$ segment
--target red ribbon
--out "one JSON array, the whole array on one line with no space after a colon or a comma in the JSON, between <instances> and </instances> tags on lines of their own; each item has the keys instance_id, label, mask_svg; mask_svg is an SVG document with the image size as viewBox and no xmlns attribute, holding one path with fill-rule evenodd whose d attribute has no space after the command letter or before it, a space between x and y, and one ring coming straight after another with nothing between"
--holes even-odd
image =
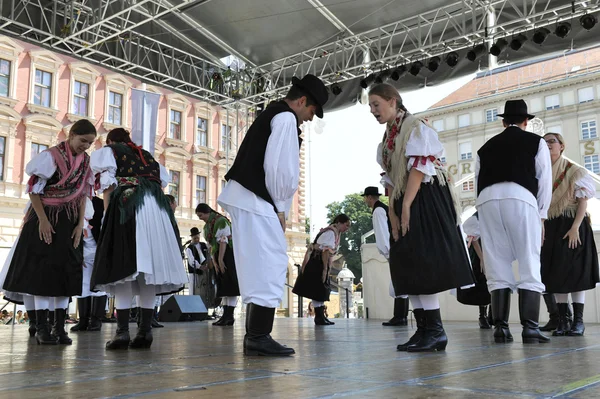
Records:
<instances>
[{"instance_id":1,"label":"red ribbon","mask_svg":"<svg viewBox=\"0 0 600 399\"><path fill-rule=\"evenodd\" d=\"M139 156L141 159L144 166L148 166L148 165L143 155L142 150L142 146L137 146L132 142L128 142L127 145L133 150L138 152Z\"/></svg>"}]
</instances>

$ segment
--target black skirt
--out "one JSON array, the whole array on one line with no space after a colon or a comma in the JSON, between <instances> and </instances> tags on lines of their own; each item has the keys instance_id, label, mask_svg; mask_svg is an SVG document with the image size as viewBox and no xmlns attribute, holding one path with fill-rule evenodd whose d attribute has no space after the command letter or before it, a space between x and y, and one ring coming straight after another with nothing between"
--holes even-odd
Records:
<instances>
[{"instance_id":1,"label":"black skirt","mask_svg":"<svg viewBox=\"0 0 600 399\"><path fill-rule=\"evenodd\" d=\"M541 252L541 271L542 281L546 287L546 292L553 293L569 293L593 289L600 280L597 250L589 217L585 217L579 228L580 239L582 244L573 250L568 248L568 239L563 239L573 224L574 217L562 216L545 221L545 240Z\"/></svg>"},{"instance_id":2,"label":"black skirt","mask_svg":"<svg viewBox=\"0 0 600 399\"><path fill-rule=\"evenodd\" d=\"M322 251L315 251L306 265L303 272L301 272L297 278L292 292L297 295L302 297L309 298L316 301L325 302L329 301L331 289L329 274L329 269L328 267L326 281L323 283L323 263L321 255Z\"/></svg>"},{"instance_id":3,"label":"black skirt","mask_svg":"<svg viewBox=\"0 0 600 399\"><path fill-rule=\"evenodd\" d=\"M66 297L82 295L83 263L83 234L78 248L74 248L71 236L77 224L77 220L72 221L68 219L67 212L63 210L58 213L57 221L53 226L55 232L52 237L52 241L50 245L39 239L39 225L37 215L31 210L32 214L31 219L24 223L7 274L3 288L10 292L28 294L37 296Z\"/></svg>"},{"instance_id":4,"label":"black skirt","mask_svg":"<svg viewBox=\"0 0 600 399\"><path fill-rule=\"evenodd\" d=\"M457 220L449 187L440 185L436 176L431 183L422 183L411 207L409 230L404 237L400 236L397 242L390 236L390 270L395 292L399 294L420 295L433 294L473 284L474 279L465 245ZM400 218L404 196L403 195L393 203L396 214Z\"/></svg>"},{"instance_id":5,"label":"black skirt","mask_svg":"<svg viewBox=\"0 0 600 399\"><path fill-rule=\"evenodd\" d=\"M473 247L472 245L469 249L469 255L471 259L472 268L475 280L475 286L467 289L457 288L457 300L461 303L466 305L483 306L488 306L491 302L491 296L488 290L486 277L481 268L481 262L479 257Z\"/></svg>"},{"instance_id":6,"label":"black skirt","mask_svg":"<svg viewBox=\"0 0 600 399\"><path fill-rule=\"evenodd\" d=\"M237 275L233 249L227 244L224 256L224 261L226 269L224 274L218 272L216 276L217 288L217 297L239 296L240 292Z\"/></svg>"}]
</instances>

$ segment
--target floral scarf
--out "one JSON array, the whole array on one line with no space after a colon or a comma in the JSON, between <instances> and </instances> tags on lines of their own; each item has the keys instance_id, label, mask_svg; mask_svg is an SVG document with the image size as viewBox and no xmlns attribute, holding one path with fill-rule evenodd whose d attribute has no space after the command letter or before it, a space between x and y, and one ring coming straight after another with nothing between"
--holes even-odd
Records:
<instances>
[{"instance_id":1,"label":"floral scarf","mask_svg":"<svg viewBox=\"0 0 600 399\"><path fill-rule=\"evenodd\" d=\"M382 153L382 157L384 169L389 173L392 167L391 162L393 152L394 154L396 143L395 145L395 140L400 131L400 128L406 114L403 110L399 110L396 118L393 123L387 127L383 138Z\"/></svg>"},{"instance_id":2,"label":"floral scarf","mask_svg":"<svg viewBox=\"0 0 600 399\"><path fill-rule=\"evenodd\" d=\"M577 210L577 201L575 197L575 183L580 180L588 173L586 169L569 161L565 157L561 156L552 166L553 190L551 203L548 212L548 218L551 219L564 215L575 217Z\"/></svg>"}]
</instances>

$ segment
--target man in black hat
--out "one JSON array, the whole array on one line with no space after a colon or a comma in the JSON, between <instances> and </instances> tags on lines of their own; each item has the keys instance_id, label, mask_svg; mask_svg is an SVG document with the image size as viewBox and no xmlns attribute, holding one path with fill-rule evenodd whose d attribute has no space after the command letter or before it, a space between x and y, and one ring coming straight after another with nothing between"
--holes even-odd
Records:
<instances>
[{"instance_id":1,"label":"man in black hat","mask_svg":"<svg viewBox=\"0 0 600 399\"><path fill-rule=\"evenodd\" d=\"M200 238L200 232L198 228L195 227L190 230L191 241L189 245L186 249L186 256L188 264L189 291L190 295L199 295L196 291L196 281L199 275L202 275L206 267L205 265L206 259L203 253Z\"/></svg>"},{"instance_id":2,"label":"man in black hat","mask_svg":"<svg viewBox=\"0 0 600 399\"><path fill-rule=\"evenodd\" d=\"M366 204L372 209L373 230L375 235L376 245L380 254L389 260L390 238L391 224L388 213L389 207L380 201L381 194L376 186L366 187L362 195ZM390 281L389 294L394 300L394 317L387 322L381 323L385 326L406 326L409 307L408 295L402 295L396 296L391 279Z\"/></svg>"},{"instance_id":3,"label":"man in black hat","mask_svg":"<svg viewBox=\"0 0 600 399\"><path fill-rule=\"evenodd\" d=\"M282 299L288 265L287 242L285 237L286 219L299 183L299 160L301 140L299 126L304 122L312 120L315 115L321 118L323 114L323 105L327 102L328 92L322 81L313 75L306 75L303 79L292 78L293 85L284 99L270 104L256 119L250 127L240 147L233 165L225 177L228 182L218 199L218 203L231 215L233 241L239 285L242 298L247 305L246 315L247 319L243 350L246 355L285 356L295 353L293 349L283 346L270 337L276 309Z\"/></svg>"},{"instance_id":4,"label":"man in black hat","mask_svg":"<svg viewBox=\"0 0 600 399\"><path fill-rule=\"evenodd\" d=\"M491 139L479 149L475 173L478 196L476 204L479 217L481 236L484 247L483 253L488 287L491 294L491 302L495 328L494 334L495 342L500 343L513 341L508 325L510 306L510 295L514 289L518 289L520 318L523 329L522 333L523 343L548 343L549 338L541 334L538 323L541 293L546 289L541 281L540 251L543 240L543 223L546 218L552 195L552 167L548 148L541 136L525 131L528 121L534 117L527 112L527 106L524 100L511 100L506 102L504 113L497 115L503 118L504 131ZM515 281L511 263L518 260L520 280Z\"/></svg>"}]
</instances>

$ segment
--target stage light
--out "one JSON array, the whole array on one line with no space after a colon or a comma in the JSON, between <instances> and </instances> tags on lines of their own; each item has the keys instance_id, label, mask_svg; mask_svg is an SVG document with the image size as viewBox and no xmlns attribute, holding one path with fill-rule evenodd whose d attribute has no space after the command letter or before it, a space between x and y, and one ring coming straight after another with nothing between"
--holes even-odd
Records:
<instances>
[{"instance_id":1,"label":"stage light","mask_svg":"<svg viewBox=\"0 0 600 399\"><path fill-rule=\"evenodd\" d=\"M405 75L407 71L407 67L404 65L402 65L398 67L391 73L390 78L395 81L399 80L401 77Z\"/></svg>"},{"instance_id":2,"label":"stage light","mask_svg":"<svg viewBox=\"0 0 600 399\"><path fill-rule=\"evenodd\" d=\"M374 82L375 78L374 74L372 73L360 81L360 86L364 89L366 89Z\"/></svg>"},{"instance_id":3,"label":"stage light","mask_svg":"<svg viewBox=\"0 0 600 399\"><path fill-rule=\"evenodd\" d=\"M598 21L596 17L594 15L588 14L584 14L580 19L580 23L583 28L589 31L590 30L596 25Z\"/></svg>"},{"instance_id":4,"label":"stage light","mask_svg":"<svg viewBox=\"0 0 600 399\"><path fill-rule=\"evenodd\" d=\"M445 59L446 64L452 68L456 66L458 64L459 60L459 54L453 51L449 53L448 53Z\"/></svg>"},{"instance_id":5,"label":"stage light","mask_svg":"<svg viewBox=\"0 0 600 399\"><path fill-rule=\"evenodd\" d=\"M390 75L390 71L388 70L383 71L375 77L375 83L379 84L383 83L387 80Z\"/></svg>"},{"instance_id":6,"label":"stage light","mask_svg":"<svg viewBox=\"0 0 600 399\"><path fill-rule=\"evenodd\" d=\"M427 65L427 70L428 68L431 72L435 72L439 67L441 61L439 56L435 56L431 58L430 58Z\"/></svg>"},{"instance_id":7,"label":"stage light","mask_svg":"<svg viewBox=\"0 0 600 399\"><path fill-rule=\"evenodd\" d=\"M524 34L520 34L515 37L514 37L510 43L511 50L518 51L528 39L527 38Z\"/></svg>"},{"instance_id":8,"label":"stage light","mask_svg":"<svg viewBox=\"0 0 600 399\"><path fill-rule=\"evenodd\" d=\"M533 35L532 40L535 44L542 45L547 38L550 33L551 33L550 30L544 27L540 27L542 28L537 29Z\"/></svg>"},{"instance_id":9,"label":"stage light","mask_svg":"<svg viewBox=\"0 0 600 399\"><path fill-rule=\"evenodd\" d=\"M473 62L477 59L484 55L486 51L485 45L484 44L480 44L478 45L477 45L467 52L466 58L470 61Z\"/></svg>"},{"instance_id":10,"label":"stage light","mask_svg":"<svg viewBox=\"0 0 600 399\"><path fill-rule=\"evenodd\" d=\"M331 90L333 94L337 96L338 95L342 93L342 89L338 83L335 83L331 85Z\"/></svg>"},{"instance_id":11,"label":"stage light","mask_svg":"<svg viewBox=\"0 0 600 399\"><path fill-rule=\"evenodd\" d=\"M423 67L423 63L420 61L415 61L411 66L408 72L414 76L417 76L422 68Z\"/></svg>"},{"instance_id":12,"label":"stage light","mask_svg":"<svg viewBox=\"0 0 600 399\"><path fill-rule=\"evenodd\" d=\"M564 38L570 33L571 29L571 24L568 22L562 22L556 25L555 32L556 36L560 38Z\"/></svg>"},{"instance_id":13,"label":"stage light","mask_svg":"<svg viewBox=\"0 0 600 399\"><path fill-rule=\"evenodd\" d=\"M498 57L506 48L508 46L508 42L506 39L502 38L496 41L491 47L489 52L494 56Z\"/></svg>"}]
</instances>

